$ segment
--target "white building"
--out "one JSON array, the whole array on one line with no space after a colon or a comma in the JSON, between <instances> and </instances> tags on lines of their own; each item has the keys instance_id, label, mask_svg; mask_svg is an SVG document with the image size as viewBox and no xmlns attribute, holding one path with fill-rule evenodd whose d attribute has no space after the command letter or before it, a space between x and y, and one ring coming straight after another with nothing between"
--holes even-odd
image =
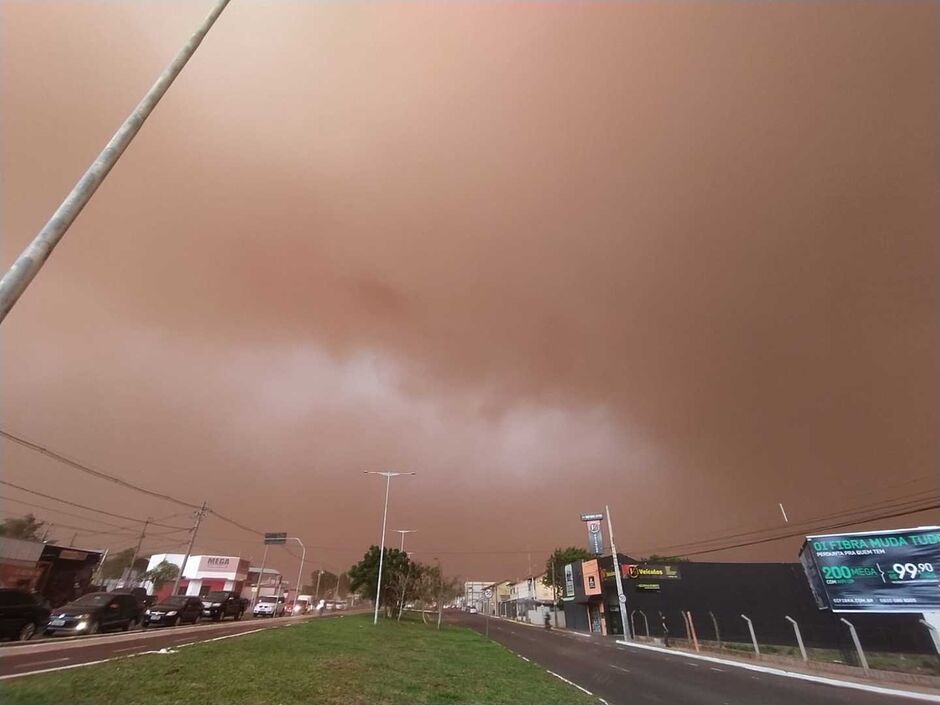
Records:
<instances>
[{"instance_id":1,"label":"white building","mask_svg":"<svg viewBox=\"0 0 940 705\"><path fill-rule=\"evenodd\" d=\"M179 593L188 595L203 596L213 591L222 590L241 592L248 577L249 561L238 556L191 555L182 571ZM179 568L185 559L185 554L155 554L150 557L147 571L151 570L164 561L171 563ZM162 588L159 592L168 594L172 587L172 582Z\"/></svg>"}]
</instances>

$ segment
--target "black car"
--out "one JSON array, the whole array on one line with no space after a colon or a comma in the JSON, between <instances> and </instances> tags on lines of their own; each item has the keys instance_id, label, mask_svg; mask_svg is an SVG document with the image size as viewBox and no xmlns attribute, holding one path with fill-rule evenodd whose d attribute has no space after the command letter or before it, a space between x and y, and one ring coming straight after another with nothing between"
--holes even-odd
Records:
<instances>
[{"instance_id":1,"label":"black car","mask_svg":"<svg viewBox=\"0 0 940 705\"><path fill-rule=\"evenodd\" d=\"M35 596L29 593L14 589L0 589L0 637L22 640L29 640L38 631L44 631L51 611L41 604Z\"/></svg>"},{"instance_id":2,"label":"black car","mask_svg":"<svg viewBox=\"0 0 940 705\"><path fill-rule=\"evenodd\" d=\"M201 620L203 611L203 601L197 596L174 595L169 597L145 611L142 626L146 628L152 626L176 626L184 622L197 623Z\"/></svg>"},{"instance_id":3,"label":"black car","mask_svg":"<svg viewBox=\"0 0 940 705\"><path fill-rule=\"evenodd\" d=\"M112 591L113 594L132 594L137 600L142 609L149 609L154 603L154 597L148 594L144 588L140 587L133 588L129 588L117 589Z\"/></svg>"},{"instance_id":4,"label":"black car","mask_svg":"<svg viewBox=\"0 0 940 705\"><path fill-rule=\"evenodd\" d=\"M136 598L130 594L119 594L100 592L86 594L74 601L52 611L45 631L46 635L57 634L93 634L109 629L119 628L126 631L140 622L142 610Z\"/></svg>"},{"instance_id":5,"label":"black car","mask_svg":"<svg viewBox=\"0 0 940 705\"><path fill-rule=\"evenodd\" d=\"M233 591L215 591L209 593L202 598L203 606L203 617L211 618L214 621L219 621L228 616L232 616L236 620L240 620L247 606L247 602Z\"/></svg>"}]
</instances>

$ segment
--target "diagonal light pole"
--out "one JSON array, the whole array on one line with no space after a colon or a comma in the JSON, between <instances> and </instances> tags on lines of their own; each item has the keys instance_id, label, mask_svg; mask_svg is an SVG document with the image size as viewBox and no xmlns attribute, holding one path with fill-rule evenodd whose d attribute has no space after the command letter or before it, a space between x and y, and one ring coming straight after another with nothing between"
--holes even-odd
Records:
<instances>
[{"instance_id":1,"label":"diagonal light pole","mask_svg":"<svg viewBox=\"0 0 940 705\"><path fill-rule=\"evenodd\" d=\"M0 280L0 324L36 275L48 257L136 135L157 104L193 55L230 0L217 0L209 14L115 133L111 139L42 229L24 250L7 273Z\"/></svg>"},{"instance_id":2,"label":"diagonal light pole","mask_svg":"<svg viewBox=\"0 0 940 705\"><path fill-rule=\"evenodd\" d=\"M411 533L415 533L419 530L403 530L399 529L394 531L400 534L401 538L400 551L404 554L404 549L405 535Z\"/></svg>"},{"instance_id":3,"label":"diagonal light pole","mask_svg":"<svg viewBox=\"0 0 940 705\"><path fill-rule=\"evenodd\" d=\"M384 548L387 520L387 515L390 486L390 481L392 477L406 475L415 475L415 472L366 471L363 472L367 474L380 475L386 477L386 488L381 538L377 585L374 612L374 619L373 623L377 625L380 602L381 585L384 556Z\"/></svg>"}]
</instances>

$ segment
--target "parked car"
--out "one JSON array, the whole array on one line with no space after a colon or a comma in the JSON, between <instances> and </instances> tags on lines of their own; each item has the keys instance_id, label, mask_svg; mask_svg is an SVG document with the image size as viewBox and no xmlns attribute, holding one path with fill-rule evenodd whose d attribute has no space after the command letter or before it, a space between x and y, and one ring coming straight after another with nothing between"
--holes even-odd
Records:
<instances>
[{"instance_id":1,"label":"parked car","mask_svg":"<svg viewBox=\"0 0 940 705\"><path fill-rule=\"evenodd\" d=\"M260 596L253 610L254 617L279 617L284 615L285 609L284 600L271 596Z\"/></svg>"},{"instance_id":2,"label":"parked car","mask_svg":"<svg viewBox=\"0 0 940 705\"><path fill-rule=\"evenodd\" d=\"M154 603L155 599L154 596L148 594L145 588L139 587L135 587L133 588L127 588L117 589L112 591L113 594L129 594L133 595L144 610L151 607Z\"/></svg>"},{"instance_id":3,"label":"parked car","mask_svg":"<svg viewBox=\"0 0 940 705\"><path fill-rule=\"evenodd\" d=\"M336 610L345 610L347 607L347 603L344 601L337 601L334 606L335 611Z\"/></svg>"},{"instance_id":4,"label":"parked car","mask_svg":"<svg viewBox=\"0 0 940 705\"><path fill-rule=\"evenodd\" d=\"M125 631L138 624L142 617L142 610L137 600L133 595L96 592L87 594L74 601L53 610L45 630L46 635L59 634L93 634L110 629L119 628Z\"/></svg>"},{"instance_id":5,"label":"parked car","mask_svg":"<svg viewBox=\"0 0 940 705\"><path fill-rule=\"evenodd\" d=\"M203 603L200 597L194 596L176 595L169 597L145 611L142 626L145 628L153 626L176 626L184 622L196 624L201 621L203 614Z\"/></svg>"},{"instance_id":6,"label":"parked car","mask_svg":"<svg viewBox=\"0 0 940 705\"><path fill-rule=\"evenodd\" d=\"M247 600L243 600L238 594L232 591L213 591L202 598L203 607L202 616L218 621L230 616L239 621L248 605Z\"/></svg>"},{"instance_id":7,"label":"parked car","mask_svg":"<svg viewBox=\"0 0 940 705\"><path fill-rule=\"evenodd\" d=\"M26 641L31 639L37 631L42 632L45 628L49 618L50 610L39 602L36 596L30 593L14 589L0 589L0 637Z\"/></svg>"}]
</instances>

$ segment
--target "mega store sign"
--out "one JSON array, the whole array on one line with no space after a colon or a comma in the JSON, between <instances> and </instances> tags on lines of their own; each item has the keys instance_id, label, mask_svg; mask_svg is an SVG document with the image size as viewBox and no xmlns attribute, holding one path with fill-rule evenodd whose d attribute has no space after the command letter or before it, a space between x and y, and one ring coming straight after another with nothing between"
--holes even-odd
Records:
<instances>
[{"instance_id":1,"label":"mega store sign","mask_svg":"<svg viewBox=\"0 0 940 705\"><path fill-rule=\"evenodd\" d=\"M940 610L940 527L921 527L912 529L813 536L808 536L800 553L800 559L819 607L837 612L922 612Z\"/></svg>"},{"instance_id":2,"label":"mega store sign","mask_svg":"<svg viewBox=\"0 0 940 705\"><path fill-rule=\"evenodd\" d=\"M222 556L202 556L199 562L198 571L201 573L238 573L241 561L240 557Z\"/></svg>"}]
</instances>

